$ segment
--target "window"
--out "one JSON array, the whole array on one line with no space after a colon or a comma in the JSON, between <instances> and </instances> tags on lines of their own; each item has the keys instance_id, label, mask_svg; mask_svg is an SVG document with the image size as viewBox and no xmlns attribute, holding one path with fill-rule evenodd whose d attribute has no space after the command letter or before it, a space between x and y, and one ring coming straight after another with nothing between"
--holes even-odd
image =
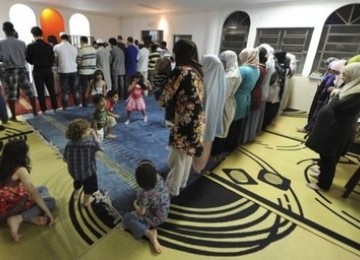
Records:
<instances>
[{"instance_id":1,"label":"window","mask_svg":"<svg viewBox=\"0 0 360 260\"><path fill-rule=\"evenodd\" d=\"M330 57L335 57L340 59L353 57L360 52L360 4L352 4L340 8L331 14L327 19L324 26L314 62L313 65L312 71L322 73L326 71L325 61Z\"/></svg>"},{"instance_id":2,"label":"window","mask_svg":"<svg viewBox=\"0 0 360 260\"><path fill-rule=\"evenodd\" d=\"M231 50L236 53L240 53L240 51L246 47L250 24L250 20L249 15L244 12L238 11L231 14L224 22L222 35L220 47L220 53L226 50Z\"/></svg>"},{"instance_id":3,"label":"window","mask_svg":"<svg viewBox=\"0 0 360 260\"><path fill-rule=\"evenodd\" d=\"M143 42L146 39L151 39L151 41L158 44L162 42L164 37L163 38L164 32L161 30L148 30L146 31L141 31L141 35Z\"/></svg>"},{"instance_id":4,"label":"window","mask_svg":"<svg viewBox=\"0 0 360 260\"><path fill-rule=\"evenodd\" d=\"M41 28L43 32L43 39L46 41L50 35L51 35L55 36L58 41L60 41L60 33L65 31L64 30L65 26L64 25L64 21L62 16L59 12L54 9L48 8L46 8L41 12L40 19Z\"/></svg>"},{"instance_id":5,"label":"window","mask_svg":"<svg viewBox=\"0 0 360 260\"><path fill-rule=\"evenodd\" d=\"M181 39L192 40L192 35L173 35L173 47L177 41Z\"/></svg>"},{"instance_id":6,"label":"window","mask_svg":"<svg viewBox=\"0 0 360 260\"><path fill-rule=\"evenodd\" d=\"M14 28L18 34L19 39L23 41L27 44L31 43L33 41L33 37L31 33L31 29L32 27L37 25L36 22L36 18L35 14L31 8L26 5L20 4L15 4L10 8L9 13L10 22L14 24ZM23 18L26 17L26 19Z\"/></svg>"},{"instance_id":7,"label":"window","mask_svg":"<svg viewBox=\"0 0 360 260\"><path fill-rule=\"evenodd\" d=\"M257 28L257 34L255 43L256 47L263 43L267 43L273 47L275 51L283 51L288 52L296 56L297 66L296 73L301 73L303 69L313 31L313 28Z\"/></svg>"},{"instance_id":8,"label":"window","mask_svg":"<svg viewBox=\"0 0 360 260\"><path fill-rule=\"evenodd\" d=\"M90 38L90 24L88 19L83 15L79 13L76 13L70 17L69 22L70 35L70 40L72 44L78 47L80 46L80 37L83 36L88 36L89 38L89 42L91 45L93 38Z\"/></svg>"}]
</instances>

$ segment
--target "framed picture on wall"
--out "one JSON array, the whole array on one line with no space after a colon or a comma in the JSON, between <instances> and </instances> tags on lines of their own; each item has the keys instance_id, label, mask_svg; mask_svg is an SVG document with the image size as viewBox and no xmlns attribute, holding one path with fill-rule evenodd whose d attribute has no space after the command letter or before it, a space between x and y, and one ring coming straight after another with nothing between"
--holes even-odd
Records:
<instances>
[{"instance_id":1,"label":"framed picture on wall","mask_svg":"<svg viewBox=\"0 0 360 260\"><path fill-rule=\"evenodd\" d=\"M161 43L163 41L163 37L164 33L162 30L142 30L141 33L142 41L150 41L156 43Z\"/></svg>"},{"instance_id":2,"label":"framed picture on wall","mask_svg":"<svg viewBox=\"0 0 360 260\"><path fill-rule=\"evenodd\" d=\"M188 35L182 34L184 35L174 35L173 38L173 44L174 46L176 42L181 39L185 39L192 40L192 35Z\"/></svg>"}]
</instances>

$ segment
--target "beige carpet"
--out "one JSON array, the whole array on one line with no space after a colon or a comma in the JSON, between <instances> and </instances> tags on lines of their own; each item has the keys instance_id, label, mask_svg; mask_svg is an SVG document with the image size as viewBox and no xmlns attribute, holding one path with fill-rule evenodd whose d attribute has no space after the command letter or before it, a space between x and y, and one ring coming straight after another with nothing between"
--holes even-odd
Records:
<instances>
[{"instance_id":1,"label":"beige carpet","mask_svg":"<svg viewBox=\"0 0 360 260\"><path fill-rule=\"evenodd\" d=\"M305 147L303 140L303 134L295 132L295 126L300 125L304 119L285 117L280 117L270 129L270 133L264 133L256 138L251 144L245 145L232 154L207 177L243 196L261 205L317 235L338 245L360 256L360 193L353 193L346 199L342 198L345 184L358 167L359 159L357 155L350 154L342 158L338 165L334 182L329 192L320 192L307 188L304 184L317 181L310 176L311 168L315 168L313 159L317 159L318 155Z\"/></svg>"},{"instance_id":2,"label":"beige carpet","mask_svg":"<svg viewBox=\"0 0 360 260\"><path fill-rule=\"evenodd\" d=\"M241 201L260 206L256 214L229 222L224 221L213 224L220 227L224 227L238 223L242 225L248 221L252 221L269 211L267 220L259 223L250 228L254 230L266 229L275 221L288 221L288 226L295 222L295 228L282 238L251 254L246 255L246 259L359 259L360 254L356 246L360 241L360 214L359 210L360 196L352 192L348 199L341 198L344 184L357 166L358 158L354 155L347 156L338 167L333 189L327 193L316 192L305 187L305 183L313 179L309 175L309 167L316 155L303 146L303 134L294 131L295 127L304 124L304 117L280 117L269 130L261 135L252 143L241 148L231 155L210 174L206 176L207 179L242 197ZM31 157L33 166L32 177L37 185L44 184L48 186L51 194L57 199L57 209L54 213L58 223L52 228L35 227L26 223L21 226L21 231L24 235L19 243L13 243L9 236L7 227L3 225L0 229L0 259L152 259L206 259L210 257L164 246L162 255L156 255L146 240L136 240L128 233L116 228L112 230L102 223L91 210L87 211L71 202L72 182L66 170L66 166L57 152L51 147L25 123L9 123L7 130L0 132L0 138L10 138L14 135L26 135L31 147ZM181 217L187 218L189 214L183 212L191 210L199 220L195 225L201 225L202 209L172 206L172 214L167 224L178 226L187 225ZM70 206L81 229L92 242L88 243L79 234L69 213ZM187 242L171 241L170 230L163 229L160 241L181 244ZM258 238L254 235L243 237L241 242ZM220 206L221 211L234 206L227 204ZM218 249L204 246L204 250L213 251ZM192 244L183 244L184 248L191 248ZM235 239L224 237L218 239L229 240ZM207 211L220 209L209 207ZM201 190L196 196L202 197ZM241 259L235 256L226 258ZM94 227L98 236L94 235ZM341 238L347 239L345 243Z\"/></svg>"},{"instance_id":3,"label":"beige carpet","mask_svg":"<svg viewBox=\"0 0 360 260\"><path fill-rule=\"evenodd\" d=\"M35 185L46 185L49 189L50 194L56 198L57 208L54 214L56 217L56 224L53 228L37 227L26 223L22 224L20 231L23 235L19 243L14 243L10 238L8 228L3 224L0 229L0 259L76 259L91 246L83 240L75 228L70 216L69 204L72 192L72 180L67 171L66 165L57 151L50 146L36 133L25 123L17 123L11 122L6 125L7 129L0 132L0 138L24 138L26 137L30 146L30 155L32 162L32 169L31 176ZM91 226L91 228L98 227L97 231L101 236L110 230L101 222L91 210L86 210L75 203L73 210L75 217L74 219L80 220L79 224L84 233L94 242L100 239L94 236L92 231L89 230L89 226L84 224L86 222L97 222ZM2 142L7 143L6 139Z\"/></svg>"},{"instance_id":4,"label":"beige carpet","mask_svg":"<svg viewBox=\"0 0 360 260\"><path fill-rule=\"evenodd\" d=\"M261 251L241 257L211 257L192 254L164 247L162 255L157 255L146 240L135 240L129 233L114 229L105 236L85 253L79 258L84 260L113 259L140 260L138 259L191 260L222 259L289 259L295 260L314 259L339 259L354 260L359 259L359 257L316 235L300 227L294 230L291 234L281 241L272 244Z\"/></svg>"}]
</instances>

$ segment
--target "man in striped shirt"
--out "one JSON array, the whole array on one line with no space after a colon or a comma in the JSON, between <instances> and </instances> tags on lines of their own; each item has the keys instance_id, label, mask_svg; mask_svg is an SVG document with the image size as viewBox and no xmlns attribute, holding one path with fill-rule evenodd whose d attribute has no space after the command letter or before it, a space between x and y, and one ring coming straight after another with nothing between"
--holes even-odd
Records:
<instances>
[{"instance_id":1,"label":"man in striped shirt","mask_svg":"<svg viewBox=\"0 0 360 260\"><path fill-rule=\"evenodd\" d=\"M78 52L77 61L77 62L79 66L80 86L81 91L82 95L82 103L83 107L87 107L87 101L86 92L90 82L93 78L96 67L96 51L94 47L88 44L88 38L85 36L81 36L80 40L80 44L81 46Z\"/></svg>"}]
</instances>

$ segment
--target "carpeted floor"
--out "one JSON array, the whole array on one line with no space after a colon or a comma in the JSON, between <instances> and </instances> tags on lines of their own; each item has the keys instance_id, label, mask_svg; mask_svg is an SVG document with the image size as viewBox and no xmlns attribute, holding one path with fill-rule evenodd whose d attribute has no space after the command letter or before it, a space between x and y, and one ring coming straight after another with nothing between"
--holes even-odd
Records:
<instances>
[{"instance_id":1,"label":"carpeted floor","mask_svg":"<svg viewBox=\"0 0 360 260\"><path fill-rule=\"evenodd\" d=\"M342 158L337 169L337 175L331 190L327 193L314 191L305 187L305 183L317 181L310 174L310 168L313 167L316 155L304 147L303 143L273 134L264 134L253 143L242 147L228 157L226 161L218 167L208 177L212 180L261 206L266 208L282 217L307 229L355 253L360 255L360 221L359 194L355 194L347 199L342 198L345 184L358 167L357 157L349 156Z\"/></svg>"},{"instance_id":2,"label":"carpeted floor","mask_svg":"<svg viewBox=\"0 0 360 260\"><path fill-rule=\"evenodd\" d=\"M16 111L17 115L25 115L31 113L32 113L32 108L29 99L26 95L21 89L18 101L16 103ZM56 98L57 96L57 101L58 107L62 107L60 91L60 87L58 82L56 82L56 88L55 88L57 93ZM46 96L45 99L47 106L48 111L52 111L51 103L50 98L49 96ZM74 101L71 95L69 97L68 103L69 107L74 105ZM41 112L40 106L38 101L37 104L37 110Z\"/></svg>"},{"instance_id":3,"label":"carpeted floor","mask_svg":"<svg viewBox=\"0 0 360 260\"><path fill-rule=\"evenodd\" d=\"M358 156L350 153L339 165L333 189L327 193L316 192L305 187L305 183L310 181L309 170L316 155L303 146L303 134L295 132L295 127L302 126L306 117L279 117L272 126L252 143L241 147L206 176L194 176L196 180L183 191L180 196L172 200L171 213L168 220L159 230L160 241L164 246L164 254L155 257L162 259L204 259L212 256L221 259L225 257L235 259L246 255L246 259L326 259L358 259L360 255L359 242L360 217L359 206L359 193L353 193L346 199L341 198L344 184L357 166ZM58 152L65 146L64 130L69 121L79 116L89 118L93 108L80 108L26 119L45 139L33 132L29 125L10 123L10 127L24 132L32 147L33 176L38 184L45 183L57 200L57 225L51 229L23 225L24 240L17 244L11 242L5 227L0 228L0 259L21 259L25 256L29 259L112 259L117 256L123 259L147 259L155 256L146 240L137 241L131 235L116 228L111 229L119 214L130 210L136 186L132 172L140 158L151 158L164 175L167 170L166 162L168 130L161 126L163 113L149 96L148 101L149 123L143 123L141 114L134 114L132 124L125 126L123 103L119 104L118 111L123 117L115 128L118 139L104 141L105 153L98 160L99 185L105 195L101 197L102 203L94 204L88 212L71 199L72 183ZM31 258L23 252L33 247L37 253ZM52 142L50 146L44 141Z\"/></svg>"},{"instance_id":4,"label":"carpeted floor","mask_svg":"<svg viewBox=\"0 0 360 260\"><path fill-rule=\"evenodd\" d=\"M22 138L27 140L30 146L30 155L32 162L32 169L31 176L35 185L46 185L49 189L50 194L56 198L57 208L54 213L57 223L54 227L50 228L36 227L26 223L22 224L20 231L23 235L20 243L14 243L10 238L8 229L5 225L1 225L0 232L0 259L76 259L88 248L103 235L109 231L114 225L109 226L108 222L104 221L109 214L102 214L103 218L99 219L95 211L101 209L102 202L94 203L93 206L87 209L80 207L80 203L72 199L72 181L67 171L66 166L58 152L51 146L25 122L14 123L10 121L6 126L5 130L0 132L0 138L3 143L10 139L17 138Z\"/></svg>"}]
</instances>

